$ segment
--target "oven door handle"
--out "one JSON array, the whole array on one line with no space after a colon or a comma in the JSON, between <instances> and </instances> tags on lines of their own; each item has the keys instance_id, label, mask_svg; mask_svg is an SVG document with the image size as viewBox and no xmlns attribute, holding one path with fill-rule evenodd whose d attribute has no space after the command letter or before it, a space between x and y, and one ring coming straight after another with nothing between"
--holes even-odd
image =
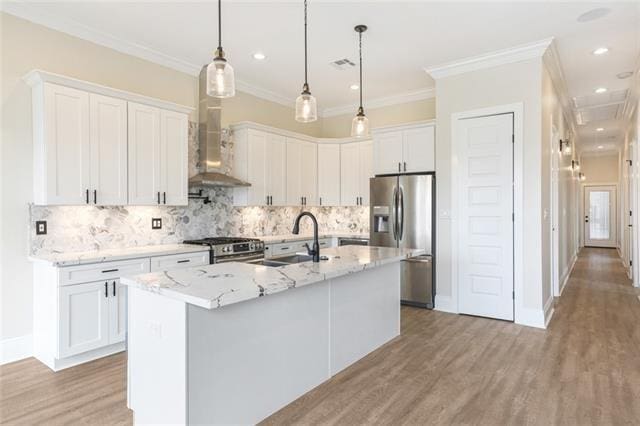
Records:
<instances>
[{"instance_id":1,"label":"oven door handle","mask_svg":"<svg viewBox=\"0 0 640 426\"><path fill-rule=\"evenodd\" d=\"M240 262L245 262L251 260L256 260L264 258L264 254L260 253L261 254L241 255L227 256L219 257L215 259L215 263Z\"/></svg>"}]
</instances>

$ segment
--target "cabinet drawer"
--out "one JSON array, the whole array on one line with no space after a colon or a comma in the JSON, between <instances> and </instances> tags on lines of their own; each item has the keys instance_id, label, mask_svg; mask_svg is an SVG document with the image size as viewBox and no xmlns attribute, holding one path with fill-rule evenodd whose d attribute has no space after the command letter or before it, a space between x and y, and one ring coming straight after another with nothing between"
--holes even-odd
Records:
<instances>
[{"instance_id":1,"label":"cabinet drawer","mask_svg":"<svg viewBox=\"0 0 640 426\"><path fill-rule=\"evenodd\" d=\"M151 272L161 271L205 265L209 265L209 251L202 251L204 252L187 253L183 254L159 256L151 257L150 268Z\"/></svg>"},{"instance_id":2,"label":"cabinet drawer","mask_svg":"<svg viewBox=\"0 0 640 426\"><path fill-rule=\"evenodd\" d=\"M60 268L60 273L59 282L60 286L96 281L117 279L122 276L135 275L149 272L149 258L141 258L122 261L106 262L93 264L65 267Z\"/></svg>"}]
</instances>

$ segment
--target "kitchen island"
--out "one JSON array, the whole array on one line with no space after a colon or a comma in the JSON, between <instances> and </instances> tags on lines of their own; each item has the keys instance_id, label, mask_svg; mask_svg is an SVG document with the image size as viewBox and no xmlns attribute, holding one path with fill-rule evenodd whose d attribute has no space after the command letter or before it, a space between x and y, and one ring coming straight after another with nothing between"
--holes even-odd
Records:
<instances>
[{"instance_id":1,"label":"kitchen island","mask_svg":"<svg viewBox=\"0 0 640 426\"><path fill-rule=\"evenodd\" d=\"M358 246L345 246L322 251L329 258L318 263L306 262L275 267L238 263L226 263L122 278L122 283L129 286L128 307L128 401L136 423L213 424L252 424L260 421L400 334L400 260L421 254L421 250Z\"/></svg>"}]
</instances>

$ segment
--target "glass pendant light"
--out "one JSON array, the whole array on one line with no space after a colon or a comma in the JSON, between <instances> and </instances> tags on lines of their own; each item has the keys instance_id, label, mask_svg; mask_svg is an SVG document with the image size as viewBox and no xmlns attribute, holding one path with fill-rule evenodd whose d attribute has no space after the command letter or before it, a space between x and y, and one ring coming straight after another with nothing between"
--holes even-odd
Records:
<instances>
[{"instance_id":1,"label":"glass pendant light","mask_svg":"<svg viewBox=\"0 0 640 426\"><path fill-rule=\"evenodd\" d=\"M351 136L356 137L365 137L369 136L369 121L364 112L362 98L362 33L367 30L367 26L363 25L359 25L355 27L355 31L359 33L359 66L360 70L359 74L360 82L359 86L360 94L359 96L360 104L356 115L352 121Z\"/></svg>"},{"instance_id":2,"label":"glass pendant light","mask_svg":"<svg viewBox=\"0 0 640 426\"><path fill-rule=\"evenodd\" d=\"M315 97L311 95L309 88L307 76L308 76L307 53L307 0L304 0L304 44L305 52L304 56L305 66L305 80L301 94L296 100L295 111L295 120L299 122L312 122L317 120L317 106Z\"/></svg>"},{"instance_id":3,"label":"glass pendant light","mask_svg":"<svg viewBox=\"0 0 640 426\"><path fill-rule=\"evenodd\" d=\"M221 43L221 0L218 0L218 47L215 53L215 57L211 63L207 66L207 95L218 98L226 98L235 96L235 85L234 72L233 68L224 57L224 52Z\"/></svg>"}]
</instances>

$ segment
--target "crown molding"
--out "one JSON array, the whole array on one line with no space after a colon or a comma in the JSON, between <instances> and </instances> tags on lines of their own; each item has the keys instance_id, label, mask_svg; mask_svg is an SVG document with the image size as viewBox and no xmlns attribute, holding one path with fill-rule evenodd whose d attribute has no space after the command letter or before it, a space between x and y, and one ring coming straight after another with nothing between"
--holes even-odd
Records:
<instances>
[{"instance_id":1,"label":"crown molding","mask_svg":"<svg viewBox=\"0 0 640 426\"><path fill-rule=\"evenodd\" d=\"M369 110L389 106L435 98L435 87L428 88L401 94L373 99L366 102L366 109ZM359 104L355 103L336 107L325 108L322 112L322 116L323 118L356 113Z\"/></svg>"},{"instance_id":2,"label":"crown molding","mask_svg":"<svg viewBox=\"0 0 640 426\"><path fill-rule=\"evenodd\" d=\"M432 78L436 79L462 74L473 71L495 67L501 65L518 62L542 56L554 39L552 37L542 40L492 52L446 63L432 67L423 68Z\"/></svg>"},{"instance_id":3,"label":"crown molding","mask_svg":"<svg viewBox=\"0 0 640 426\"><path fill-rule=\"evenodd\" d=\"M559 54L557 50L557 43L553 40L552 40L543 56L543 61L550 75L552 83L553 84L559 98L564 118L570 126L572 134L577 135L577 130L578 126L574 112L573 104L569 94L565 76L560 60Z\"/></svg>"},{"instance_id":4,"label":"crown molding","mask_svg":"<svg viewBox=\"0 0 640 426\"><path fill-rule=\"evenodd\" d=\"M236 132L246 130L255 130L279 135L284 137L291 138L302 141L311 142L319 144L342 144L369 140L370 138L347 137L339 138L328 138L316 137L271 126L249 121L243 121L228 125L232 132Z\"/></svg>"},{"instance_id":5,"label":"crown molding","mask_svg":"<svg viewBox=\"0 0 640 426\"><path fill-rule=\"evenodd\" d=\"M292 99L269 90L257 87L243 81L236 80L236 89L240 91L257 97L266 100L294 109L295 99Z\"/></svg>"}]
</instances>

